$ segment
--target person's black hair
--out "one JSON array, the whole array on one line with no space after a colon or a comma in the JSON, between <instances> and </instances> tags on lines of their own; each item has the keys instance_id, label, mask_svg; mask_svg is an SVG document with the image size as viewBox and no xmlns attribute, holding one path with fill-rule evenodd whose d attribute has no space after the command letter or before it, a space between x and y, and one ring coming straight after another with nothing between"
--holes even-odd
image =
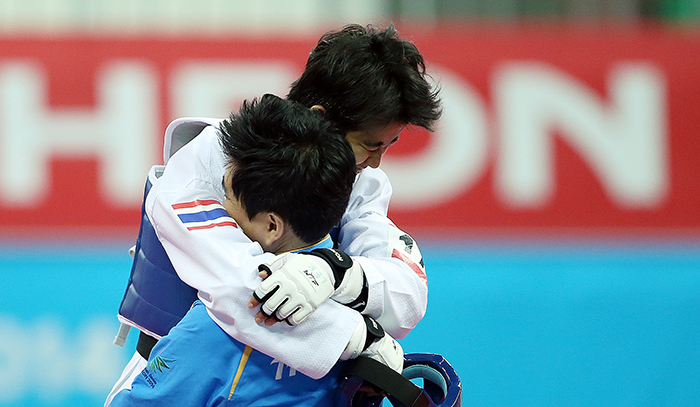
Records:
<instances>
[{"instance_id":1,"label":"person's black hair","mask_svg":"<svg viewBox=\"0 0 700 407\"><path fill-rule=\"evenodd\" d=\"M347 207L356 173L355 157L349 144L334 125L324 119L320 111L312 110L297 103L268 94L259 99L243 102L238 112L234 113L220 124L220 142L230 165L234 165L231 189L234 195L240 200L249 218L266 211L275 212L285 220L300 239L308 243L315 243L324 237L340 220Z\"/></svg>"},{"instance_id":2,"label":"person's black hair","mask_svg":"<svg viewBox=\"0 0 700 407\"><path fill-rule=\"evenodd\" d=\"M326 117L337 125L343 132L363 130L376 130L392 123L409 124L432 130L434 124L441 114L442 110L437 88L431 86L428 81L423 57L413 42L400 38L393 24L387 28L379 29L372 26L348 25L341 30L328 32L322 36L309 56L304 72L293 84L287 97L308 107L318 104L326 109Z\"/></svg>"}]
</instances>

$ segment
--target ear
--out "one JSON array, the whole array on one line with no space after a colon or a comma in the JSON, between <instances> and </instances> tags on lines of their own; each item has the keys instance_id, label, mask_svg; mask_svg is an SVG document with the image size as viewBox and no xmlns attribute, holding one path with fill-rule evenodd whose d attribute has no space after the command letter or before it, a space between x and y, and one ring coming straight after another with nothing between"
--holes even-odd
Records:
<instances>
[{"instance_id":1,"label":"ear","mask_svg":"<svg viewBox=\"0 0 700 407\"><path fill-rule=\"evenodd\" d=\"M267 212L265 215L265 229L264 231L265 247L276 247L281 243L282 239L286 232L287 226L284 220L277 214L273 212Z\"/></svg>"}]
</instances>

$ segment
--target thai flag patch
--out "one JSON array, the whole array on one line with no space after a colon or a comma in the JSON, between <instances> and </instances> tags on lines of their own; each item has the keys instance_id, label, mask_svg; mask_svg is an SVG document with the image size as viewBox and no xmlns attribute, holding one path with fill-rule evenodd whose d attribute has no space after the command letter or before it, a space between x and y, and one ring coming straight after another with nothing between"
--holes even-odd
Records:
<instances>
[{"instance_id":1,"label":"thai flag patch","mask_svg":"<svg viewBox=\"0 0 700 407\"><path fill-rule=\"evenodd\" d=\"M195 200L195 201L173 204L172 207L178 217L189 231L195 230L212 228L222 226L229 226L238 227L233 218L230 217L222 205L217 200Z\"/></svg>"}]
</instances>

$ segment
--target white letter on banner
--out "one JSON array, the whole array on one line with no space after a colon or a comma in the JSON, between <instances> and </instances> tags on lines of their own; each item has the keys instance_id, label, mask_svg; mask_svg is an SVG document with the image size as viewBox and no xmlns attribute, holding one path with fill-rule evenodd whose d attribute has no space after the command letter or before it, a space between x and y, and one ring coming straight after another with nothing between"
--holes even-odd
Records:
<instances>
[{"instance_id":1,"label":"white letter on banner","mask_svg":"<svg viewBox=\"0 0 700 407\"><path fill-rule=\"evenodd\" d=\"M554 171L553 130L558 130L558 134L587 161L612 199L622 207L635 208L653 207L660 204L668 193L669 183L667 126L665 112L665 86L662 74L647 64L622 64L610 74L609 104L599 99L595 93L576 80L548 66L528 63L512 63L496 71L494 98L499 120L501 141L496 177L496 184L504 202L514 207L536 207L544 205L554 194Z\"/></svg>"},{"instance_id":2,"label":"white letter on banner","mask_svg":"<svg viewBox=\"0 0 700 407\"><path fill-rule=\"evenodd\" d=\"M390 153L382 159L381 168L388 174L393 187L392 206L411 209L429 206L446 201L464 192L477 180L485 168L488 156L487 112L486 107L479 94L467 83L445 69L437 69L435 77L439 78L444 111L430 144L417 158L392 157Z\"/></svg>"},{"instance_id":3,"label":"white letter on banner","mask_svg":"<svg viewBox=\"0 0 700 407\"><path fill-rule=\"evenodd\" d=\"M198 62L181 63L174 71L172 83L170 83L173 117L217 117L224 118L228 116L232 110L237 110L240 103L246 99L258 98L268 92L284 98L288 92L291 83L296 79L293 67L285 63L276 61L265 61L257 63L226 62L222 63Z\"/></svg>"},{"instance_id":4,"label":"white letter on banner","mask_svg":"<svg viewBox=\"0 0 700 407\"><path fill-rule=\"evenodd\" d=\"M38 205L48 189L49 179L49 161L52 156L73 157L98 156L102 167L102 190L109 201L118 206L133 206L141 201L143 185L148 169L158 156L155 136L158 132L157 78L150 68L141 64L126 62L112 63L97 76L97 106L93 108L73 108L51 109L47 105L47 81L43 72L35 63L24 61L0 63L0 199L10 205L23 206Z\"/></svg>"}]
</instances>

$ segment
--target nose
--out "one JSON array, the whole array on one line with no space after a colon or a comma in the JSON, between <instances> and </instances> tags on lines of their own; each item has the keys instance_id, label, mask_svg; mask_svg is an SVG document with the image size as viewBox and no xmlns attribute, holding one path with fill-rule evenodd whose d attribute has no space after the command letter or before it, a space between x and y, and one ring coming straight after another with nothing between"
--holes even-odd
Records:
<instances>
[{"instance_id":1,"label":"nose","mask_svg":"<svg viewBox=\"0 0 700 407\"><path fill-rule=\"evenodd\" d=\"M383 155L386 150L386 148L380 148L370 153L366 161L367 165L373 168L378 168L380 165L381 160Z\"/></svg>"}]
</instances>

